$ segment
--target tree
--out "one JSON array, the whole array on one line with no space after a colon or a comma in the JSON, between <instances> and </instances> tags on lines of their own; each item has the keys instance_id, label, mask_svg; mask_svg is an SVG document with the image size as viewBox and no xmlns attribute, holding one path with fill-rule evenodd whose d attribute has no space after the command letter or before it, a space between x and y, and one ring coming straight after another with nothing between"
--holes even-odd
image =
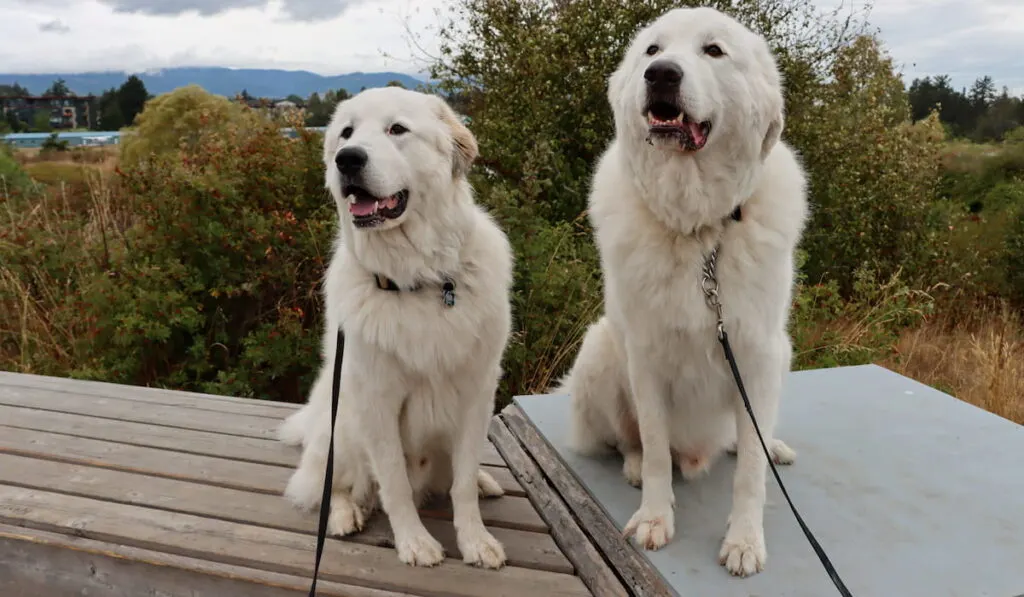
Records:
<instances>
[{"instance_id":1,"label":"tree","mask_svg":"<svg viewBox=\"0 0 1024 597\"><path fill-rule=\"evenodd\" d=\"M49 96L62 97L60 98L73 96L73 94L67 85L64 79L58 77L44 93L43 95Z\"/></svg>"},{"instance_id":2,"label":"tree","mask_svg":"<svg viewBox=\"0 0 1024 597\"><path fill-rule=\"evenodd\" d=\"M385 85L388 87L394 87L405 88L405 86L401 81L397 80L391 80Z\"/></svg>"},{"instance_id":3,"label":"tree","mask_svg":"<svg viewBox=\"0 0 1024 597\"><path fill-rule=\"evenodd\" d=\"M15 111L11 110L6 112L5 119L6 123L11 132L16 133L23 132L27 128L24 123L20 121Z\"/></svg>"},{"instance_id":4,"label":"tree","mask_svg":"<svg viewBox=\"0 0 1024 597\"><path fill-rule=\"evenodd\" d=\"M112 131L116 131L126 126L125 118L121 110L119 94L117 89L111 88L103 93L99 99L98 106L99 111L98 126L103 130Z\"/></svg>"},{"instance_id":5,"label":"tree","mask_svg":"<svg viewBox=\"0 0 1024 597\"><path fill-rule=\"evenodd\" d=\"M432 65L431 74L445 95L459 94L469 99L475 134L481 139L480 162L506 181L532 181L523 199L552 221L575 221L584 210L591 168L612 134L612 119L605 95L606 81L637 29L671 8L708 3L691 0L648 0L637 2L601 0L496 2L492 0L458 0L452 21L440 30L440 58ZM803 80L827 71L836 48L848 43L857 28L856 22L820 14L807 0L715 0L709 5L726 10L765 35L779 55L790 86L800 86Z\"/></svg>"},{"instance_id":6,"label":"tree","mask_svg":"<svg viewBox=\"0 0 1024 597\"><path fill-rule=\"evenodd\" d=\"M50 122L50 115L48 111L44 110L37 110L33 118L32 128L34 132L49 132L52 130L52 126Z\"/></svg>"},{"instance_id":7,"label":"tree","mask_svg":"<svg viewBox=\"0 0 1024 597\"><path fill-rule=\"evenodd\" d=\"M28 89L15 82L11 85L0 85L0 97L18 97L31 95Z\"/></svg>"},{"instance_id":8,"label":"tree","mask_svg":"<svg viewBox=\"0 0 1024 597\"><path fill-rule=\"evenodd\" d=\"M132 126L137 115L142 112L149 97L149 95L143 82L139 77L132 75L121 85L117 92L118 102L120 110L126 126Z\"/></svg>"},{"instance_id":9,"label":"tree","mask_svg":"<svg viewBox=\"0 0 1024 597\"><path fill-rule=\"evenodd\" d=\"M146 109L137 116L135 123L135 133L122 140L121 161L127 167L145 161L155 156L164 156L173 152L194 152L209 136L231 134L239 138L244 136L244 130L259 128L254 124L263 120L253 112L222 96L210 94L197 85L191 84L155 98L148 103Z\"/></svg>"}]
</instances>

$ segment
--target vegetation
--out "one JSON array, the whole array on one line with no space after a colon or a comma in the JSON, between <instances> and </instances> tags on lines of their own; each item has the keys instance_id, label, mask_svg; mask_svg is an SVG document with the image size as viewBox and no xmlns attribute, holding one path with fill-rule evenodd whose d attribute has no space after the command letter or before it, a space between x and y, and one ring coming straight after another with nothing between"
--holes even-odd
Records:
<instances>
[{"instance_id":1,"label":"vegetation","mask_svg":"<svg viewBox=\"0 0 1024 597\"><path fill-rule=\"evenodd\" d=\"M336 217L323 189L318 135L194 87L149 100L116 159L75 150L0 160L0 368L292 401L303 400L319 361L320 281ZM797 369L877 362L1015 420L1024 422L1024 273L1024 128L985 137L978 131L1002 129L1000 96L979 92L974 121L958 121L922 80L905 89L884 49L859 20L817 11L809 0L724 0L718 3L767 35L788 80L786 139L801 152L810 176L814 213L800 253L798 290L791 319ZM472 177L479 198L501 222L516 248L515 327L505 366L501 397L542 391L570 365L585 328L601 310L601 275L584 211L591 168L612 133L604 82L636 28L678 1L581 0L577 2L459 0L457 17L442 30L442 51L433 68L441 89L472 121L483 155ZM308 100L304 119L327 118L339 94ZM278 134L282 124L299 128L296 140Z\"/></svg>"}]
</instances>

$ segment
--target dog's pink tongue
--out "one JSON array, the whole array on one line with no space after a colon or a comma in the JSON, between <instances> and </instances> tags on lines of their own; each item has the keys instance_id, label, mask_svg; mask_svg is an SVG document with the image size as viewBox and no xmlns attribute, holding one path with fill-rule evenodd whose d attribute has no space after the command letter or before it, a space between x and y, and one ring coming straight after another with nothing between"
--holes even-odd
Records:
<instances>
[{"instance_id":1,"label":"dog's pink tongue","mask_svg":"<svg viewBox=\"0 0 1024 597\"><path fill-rule=\"evenodd\" d=\"M354 203L349 203L349 209L351 214L357 216L366 216L371 215L377 210L376 201L372 200L358 200Z\"/></svg>"},{"instance_id":2,"label":"dog's pink tongue","mask_svg":"<svg viewBox=\"0 0 1024 597\"><path fill-rule=\"evenodd\" d=\"M686 122L690 136L694 143L698 147L702 147L706 141L706 137L703 133L700 123L692 122Z\"/></svg>"}]
</instances>

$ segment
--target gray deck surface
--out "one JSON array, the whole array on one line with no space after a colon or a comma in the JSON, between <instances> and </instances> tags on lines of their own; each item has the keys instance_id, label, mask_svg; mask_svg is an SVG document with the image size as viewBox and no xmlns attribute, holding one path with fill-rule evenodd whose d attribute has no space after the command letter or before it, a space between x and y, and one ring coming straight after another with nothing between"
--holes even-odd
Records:
<instances>
[{"instance_id":1,"label":"gray deck surface","mask_svg":"<svg viewBox=\"0 0 1024 597\"><path fill-rule=\"evenodd\" d=\"M1024 595L1024 428L883 368L872 365L792 373L787 381L777 435L798 452L796 464L779 469L792 499L856 597L1012 597ZM746 579L732 578L716 560L731 502L731 482L735 459L727 456L706 477L687 485L676 475L676 539L658 552L643 552L683 597L825 597L838 594L809 546L770 473L765 521L768 556L766 571ZM517 403L621 530L640 502L640 492L623 481L620 458L597 459L578 456L567 449L568 401L567 395L517 397Z\"/></svg>"}]
</instances>

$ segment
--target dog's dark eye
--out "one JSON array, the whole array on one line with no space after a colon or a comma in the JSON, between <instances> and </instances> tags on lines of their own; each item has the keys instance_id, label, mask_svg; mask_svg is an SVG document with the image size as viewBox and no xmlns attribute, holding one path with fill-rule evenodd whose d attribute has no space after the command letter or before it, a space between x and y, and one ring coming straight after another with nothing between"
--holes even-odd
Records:
<instances>
[{"instance_id":1,"label":"dog's dark eye","mask_svg":"<svg viewBox=\"0 0 1024 597\"><path fill-rule=\"evenodd\" d=\"M349 139L352 135L354 131L353 127L349 126L343 129L340 136L344 139Z\"/></svg>"},{"instance_id":2,"label":"dog's dark eye","mask_svg":"<svg viewBox=\"0 0 1024 597\"><path fill-rule=\"evenodd\" d=\"M724 56L723 50L716 44L710 44L705 46L704 46L703 50L705 54L714 58L718 58Z\"/></svg>"},{"instance_id":3,"label":"dog's dark eye","mask_svg":"<svg viewBox=\"0 0 1024 597\"><path fill-rule=\"evenodd\" d=\"M648 56L652 56L656 54L660 51L660 47L658 45L654 44L655 45L651 45L647 48L646 53Z\"/></svg>"},{"instance_id":4,"label":"dog's dark eye","mask_svg":"<svg viewBox=\"0 0 1024 597\"><path fill-rule=\"evenodd\" d=\"M388 134L397 136L409 132L409 129L401 124L395 123L388 129Z\"/></svg>"}]
</instances>

